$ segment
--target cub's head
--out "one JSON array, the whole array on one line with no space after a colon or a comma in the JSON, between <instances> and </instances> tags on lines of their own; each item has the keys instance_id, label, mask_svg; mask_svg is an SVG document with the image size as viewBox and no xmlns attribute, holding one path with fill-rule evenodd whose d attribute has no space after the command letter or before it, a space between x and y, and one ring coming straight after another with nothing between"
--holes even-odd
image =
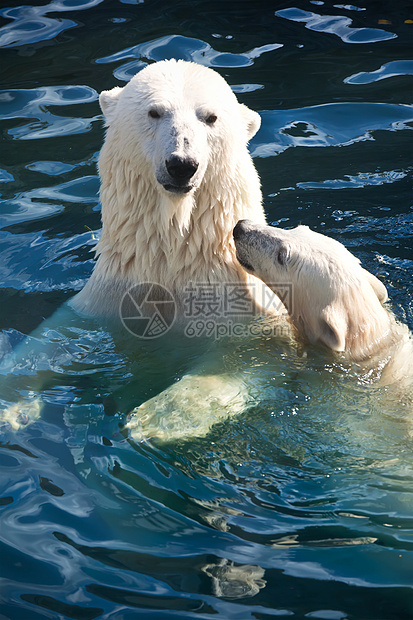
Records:
<instances>
[{"instance_id":1,"label":"cub's head","mask_svg":"<svg viewBox=\"0 0 413 620\"><path fill-rule=\"evenodd\" d=\"M264 281L283 300L291 317L299 330L304 332L311 342L319 341L335 351L345 351L352 347L355 342L371 335L371 331L381 324L384 312L380 304L387 300L387 289L377 278L361 267L360 261L339 242L302 226L289 230L257 225L247 220L240 220L234 229L233 234L239 262L247 271Z\"/></svg>"},{"instance_id":2,"label":"cub's head","mask_svg":"<svg viewBox=\"0 0 413 620\"><path fill-rule=\"evenodd\" d=\"M190 193L199 187L208 168L215 165L220 173L224 172L222 161L228 167L237 163L237 154L260 127L260 116L238 102L230 87L220 75L211 69L189 62L170 60L149 65L132 78L124 88L116 87L109 91L103 91L100 96L100 103L108 129L106 147L110 144L114 156L119 155L135 166L151 181L167 193L181 195Z\"/></svg>"}]
</instances>

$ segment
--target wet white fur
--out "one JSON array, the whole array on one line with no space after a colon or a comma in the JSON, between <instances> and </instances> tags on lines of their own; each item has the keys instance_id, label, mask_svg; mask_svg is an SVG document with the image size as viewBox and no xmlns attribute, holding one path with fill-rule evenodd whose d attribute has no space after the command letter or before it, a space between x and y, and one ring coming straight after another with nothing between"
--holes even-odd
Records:
<instances>
[{"instance_id":1,"label":"wet white fur","mask_svg":"<svg viewBox=\"0 0 413 620\"><path fill-rule=\"evenodd\" d=\"M343 353L349 359L372 366L376 366L383 381L390 382L412 378L413 343L408 328L396 321L395 317L383 304L387 299L387 289L378 279L363 268L359 260L337 241L311 230L306 226L299 226L291 231L245 222L236 242L238 257L253 268L253 273L277 293L283 296L289 314L296 328L313 343L320 342L335 351ZM291 286L290 292L286 295L286 286Z\"/></svg>"},{"instance_id":2,"label":"wet white fur","mask_svg":"<svg viewBox=\"0 0 413 620\"><path fill-rule=\"evenodd\" d=\"M170 60L148 65L124 87L101 92L100 101L108 129L99 160L103 230L96 250L98 259L90 280L72 302L75 309L90 315L114 315L118 313L120 296L130 287L139 282L150 281L166 286L179 299L185 286L190 282L257 282L237 264L231 230L240 218L250 218L265 224L259 178L247 149L247 143L260 127L260 115L238 102L226 81L214 70L192 63ZM193 179L194 187L188 194L174 194L165 190L162 184L166 177L165 161L173 155L195 159L200 164ZM212 114L217 116L216 122L210 125L205 120ZM151 118L149 110L156 110L161 118Z\"/></svg>"},{"instance_id":3,"label":"wet white fur","mask_svg":"<svg viewBox=\"0 0 413 620\"><path fill-rule=\"evenodd\" d=\"M248 141L259 129L261 116L238 102L227 82L214 70L192 63L170 60L148 65L124 86L101 92L100 103L107 126L106 138L99 158L99 172L101 181L102 233L96 249L97 261L92 276L82 290L69 303L76 311L89 316L118 317L123 294L136 284L147 281L163 285L174 295L179 316L184 314L184 289L191 283L246 283L253 298L262 299L262 283L245 272L236 259L231 230L240 218L250 218L265 224L259 178L247 148ZM193 433L204 433L229 405L232 412L241 408L245 398L242 382L233 382L227 375L198 372L195 368L192 375L187 375L157 397L146 402L134 412L129 425L133 436L150 435L175 436L192 426ZM169 177L165 162L173 156L195 160L199 167L191 180L192 188L187 194L172 193L163 188ZM23 402L0 414L14 428L21 426L16 411L27 411ZM31 412L23 414L25 420L32 421L39 416L40 402L34 400ZM58 325L66 320L64 309L47 322ZM184 429L177 425L173 412L182 414ZM207 122L211 115L217 116L215 122ZM170 429L164 428L168 420Z\"/></svg>"}]
</instances>

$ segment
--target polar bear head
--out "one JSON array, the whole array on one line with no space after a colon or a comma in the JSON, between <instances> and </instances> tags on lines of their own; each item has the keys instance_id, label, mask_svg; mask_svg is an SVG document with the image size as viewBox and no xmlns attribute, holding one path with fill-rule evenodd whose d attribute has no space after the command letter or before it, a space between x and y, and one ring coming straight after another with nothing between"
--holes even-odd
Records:
<instances>
[{"instance_id":1,"label":"polar bear head","mask_svg":"<svg viewBox=\"0 0 413 620\"><path fill-rule=\"evenodd\" d=\"M168 60L149 65L132 78L124 88L116 87L100 94L100 103L108 129L107 142L110 133L118 147L120 156L139 167L144 177L168 194L185 195L199 188L209 166L213 166L222 173L229 172L222 168L237 164L237 154L260 127L260 115L238 102L228 83L216 72L198 64L182 61Z\"/></svg>"},{"instance_id":2,"label":"polar bear head","mask_svg":"<svg viewBox=\"0 0 413 620\"><path fill-rule=\"evenodd\" d=\"M381 305L387 298L386 288L377 278L362 268L359 260L337 241L311 230L306 226L299 226L291 230L284 230L273 227L257 225L247 220L239 221L233 232L238 260L245 269L262 280L282 298L295 325L312 342L320 342L335 351L348 351L354 358L361 357L379 342L389 325L389 315Z\"/></svg>"}]
</instances>

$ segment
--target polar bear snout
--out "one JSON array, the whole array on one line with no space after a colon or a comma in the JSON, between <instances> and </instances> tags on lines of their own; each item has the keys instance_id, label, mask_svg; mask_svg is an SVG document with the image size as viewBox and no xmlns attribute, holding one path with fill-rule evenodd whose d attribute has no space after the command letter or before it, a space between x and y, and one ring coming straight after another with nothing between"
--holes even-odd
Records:
<instances>
[{"instance_id":1,"label":"polar bear snout","mask_svg":"<svg viewBox=\"0 0 413 620\"><path fill-rule=\"evenodd\" d=\"M238 260L242 267L265 281L272 278L266 277L269 273L273 274L275 269L285 265L286 254L287 250L279 234L283 232L278 229L257 224L249 220L239 220L233 231L233 237L236 249L236 255Z\"/></svg>"},{"instance_id":2,"label":"polar bear snout","mask_svg":"<svg viewBox=\"0 0 413 620\"><path fill-rule=\"evenodd\" d=\"M236 248L236 256L238 261L243 268L250 273L254 273L254 268L251 263L250 250L250 245L248 241L248 234L255 225L249 220L239 220L233 230L233 237Z\"/></svg>"},{"instance_id":3,"label":"polar bear snout","mask_svg":"<svg viewBox=\"0 0 413 620\"><path fill-rule=\"evenodd\" d=\"M190 182L197 171L199 166L198 162L192 158L185 158L173 155L165 163L166 170L171 180L171 183L165 183L164 188L168 191L176 193L186 193L190 191L193 186Z\"/></svg>"},{"instance_id":4,"label":"polar bear snout","mask_svg":"<svg viewBox=\"0 0 413 620\"><path fill-rule=\"evenodd\" d=\"M233 236L234 240L241 240L242 238L249 229L254 225L252 221L248 220L244 219L246 220L239 220L233 230Z\"/></svg>"}]
</instances>

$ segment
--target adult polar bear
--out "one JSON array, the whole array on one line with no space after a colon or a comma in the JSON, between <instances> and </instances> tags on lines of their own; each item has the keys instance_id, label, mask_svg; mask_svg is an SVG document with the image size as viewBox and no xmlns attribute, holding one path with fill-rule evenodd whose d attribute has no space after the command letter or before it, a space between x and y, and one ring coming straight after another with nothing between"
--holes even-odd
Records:
<instances>
[{"instance_id":1,"label":"adult polar bear","mask_svg":"<svg viewBox=\"0 0 413 620\"><path fill-rule=\"evenodd\" d=\"M183 290L191 283L239 283L246 286L251 297L259 294L259 281L244 271L236 259L232 230L239 219L249 219L264 224L265 219L261 201L260 182L246 145L260 127L260 115L238 102L226 81L216 72L203 66L182 61L170 60L148 65L125 86L100 93L100 104L106 120L107 131L99 162L103 229L97 248L98 259L91 277L83 289L69 303L77 312L89 316L118 317L122 295L137 283L150 282L162 285L172 292L178 305L178 313L183 314ZM219 372L213 367L212 373L194 371L194 375L187 375L155 399L148 401L136 411L129 424L132 434L139 436L144 425L144 436L156 434L165 437L190 434L192 429L198 434L205 432L219 416L242 409L246 395L241 380ZM37 417L40 403L35 400L28 409L21 402L2 415L16 428L18 412L24 410L24 419ZM48 324L55 326L66 320L63 311L58 311Z\"/></svg>"},{"instance_id":2,"label":"adult polar bear","mask_svg":"<svg viewBox=\"0 0 413 620\"><path fill-rule=\"evenodd\" d=\"M106 120L107 132L99 160L103 229L97 248L98 260L90 280L73 301L73 307L84 313L94 315L118 315L120 295L138 283L148 281L168 287L179 305L188 283L252 283L237 261L231 231L239 219L248 218L264 223L265 219L261 201L260 181L247 148L248 140L259 130L260 118L258 114L239 103L225 80L216 72L203 66L182 61L169 60L149 65L131 79L125 87L101 92L100 103Z\"/></svg>"},{"instance_id":3,"label":"adult polar bear","mask_svg":"<svg viewBox=\"0 0 413 620\"><path fill-rule=\"evenodd\" d=\"M74 309L87 314L118 314L120 297L135 284L148 281L162 285L172 292L182 317L184 289L190 284L218 283L222 285L238 283L247 286L258 307L262 297L262 285L242 269L236 258L232 230L239 219L246 218L265 224L259 178L247 148L247 142L260 128L260 115L239 103L225 80L216 72L203 66L182 61L169 60L147 66L124 87L102 92L100 102L108 130L99 160L103 229L97 248L98 260L90 280L72 303ZM205 433L219 417L242 410L248 393L239 376L194 370L194 374L186 375L164 392L137 409L129 419L129 429L136 438L152 436L167 438Z\"/></svg>"}]
</instances>

